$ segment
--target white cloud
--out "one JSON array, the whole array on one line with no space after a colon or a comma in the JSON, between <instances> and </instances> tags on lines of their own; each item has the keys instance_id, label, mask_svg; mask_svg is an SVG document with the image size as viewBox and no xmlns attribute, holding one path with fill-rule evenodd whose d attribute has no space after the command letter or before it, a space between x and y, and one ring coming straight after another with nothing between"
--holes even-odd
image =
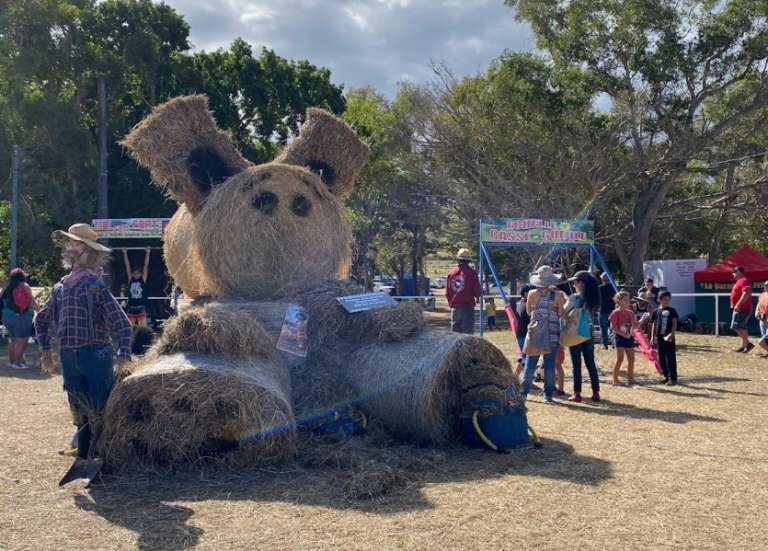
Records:
<instances>
[{"instance_id":1,"label":"white cloud","mask_svg":"<svg viewBox=\"0 0 768 551\"><path fill-rule=\"evenodd\" d=\"M456 75L473 74L482 70L505 49L529 51L533 49L532 33L528 27L515 21L512 10L504 6L502 0L183 0L165 0L187 19L191 27L191 38L195 48L208 50L228 46L237 36L247 40L257 50L264 45L273 48L277 54L290 59L306 59L317 65L331 68L333 80L349 88L370 84L392 97L397 83L406 79L424 83L431 78L430 60L445 62Z\"/></svg>"}]
</instances>

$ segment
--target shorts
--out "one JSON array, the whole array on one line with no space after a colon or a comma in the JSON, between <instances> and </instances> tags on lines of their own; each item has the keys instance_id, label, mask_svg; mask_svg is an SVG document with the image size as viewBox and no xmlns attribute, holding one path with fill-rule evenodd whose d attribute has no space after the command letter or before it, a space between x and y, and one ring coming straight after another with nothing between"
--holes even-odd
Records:
<instances>
[{"instance_id":1,"label":"shorts","mask_svg":"<svg viewBox=\"0 0 768 551\"><path fill-rule=\"evenodd\" d=\"M145 308L140 306L141 307L129 307L126 312L126 316L131 323L136 326L147 326L147 316Z\"/></svg>"},{"instance_id":2,"label":"shorts","mask_svg":"<svg viewBox=\"0 0 768 551\"><path fill-rule=\"evenodd\" d=\"M751 310L743 310L741 311L734 311L732 315L731 328L733 330L739 329L740 330L746 330L751 316Z\"/></svg>"},{"instance_id":3,"label":"shorts","mask_svg":"<svg viewBox=\"0 0 768 551\"><path fill-rule=\"evenodd\" d=\"M617 334L614 334L614 346L617 348L635 348L636 344L634 337L627 338Z\"/></svg>"},{"instance_id":4,"label":"shorts","mask_svg":"<svg viewBox=\"0 0 768 551\"><path fill-rule=\"evenodd\" d=\"M15 338L27 339L33 335L33 313L31 311L19 314L15 313L11 315L7 314L3 316L3 322L8 332L8 337Z\"/></svg>"}]
</instances>

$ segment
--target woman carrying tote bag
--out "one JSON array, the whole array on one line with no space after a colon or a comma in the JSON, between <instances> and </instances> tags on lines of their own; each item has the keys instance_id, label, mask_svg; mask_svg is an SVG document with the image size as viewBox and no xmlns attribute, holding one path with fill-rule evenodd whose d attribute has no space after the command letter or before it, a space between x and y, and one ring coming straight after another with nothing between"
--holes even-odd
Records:
<instances>
[{"instance_id":1,"label":"woman carrying tote bag","mask_svg":"<svg viewBox=\"0 0 768 551\"><path fill-rule=\"evenodd\" d=\"M580 309L582 319L586 313L587 321L586 332L588 336L580 343L569 346L573 369L573 394L569 400L575 402L581 402L582 375L581 370L581 361L583 356L590 379L592 390L592 401L600 401L600 390L599 377L595 361L591 321L595 314L600 308L600 295L599 284L596 278L587 271L579 271L569 280L572 284L575 291L569 298L565 309L566 313L576 309Z\"/></svg>"},{"instance_id":2,"label":"woman carrying tote bag","mask_svg":"<svg viewBox=\"0 0 768 551\"><path fill-rule=\"evenodd\" d=\"M534 288L528 294L526 309L531 318L524 346L524 352L526 356L522 392L527 396L534 377L539 356L543 356L544 378L544 402L552 402L555 386L555 360L558 350L560 334L560 318L563 314L567 296L555 286L561 280L561 275L555 274L549 266L541 266L531 276L530 283Z\"/></svg>"}]
</instances>

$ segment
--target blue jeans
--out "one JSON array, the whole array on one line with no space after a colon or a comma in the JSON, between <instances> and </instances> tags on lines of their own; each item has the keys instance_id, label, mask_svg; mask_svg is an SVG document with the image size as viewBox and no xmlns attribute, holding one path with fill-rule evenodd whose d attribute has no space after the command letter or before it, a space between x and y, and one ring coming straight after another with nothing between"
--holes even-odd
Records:
<instances>
[{"instance_id":1,"label":"blue jeans","mask_svg":"<svg viewBox=\"0 0 768 551\"><path fill-rule=\"evenodd\" d=\"M525 361L526 355L523 351L524 344L525 338L524 336L520 337L521 336L517 336L517 341L519 345L519 357L524 363Z\"/></svg>"},{"instance_id":2,"label":"blue jeans","mask_svg":"<svg viewBox=\"0 0 768 551\"><path fill-rule=\"evenodd\" d=\"M67 392L70 406L77 419L78 428L77 439L78 457L88 459L92 433L90 420L103 410L113 385L113 373L112 364L113 350L111 344L95 344L73 349L61 349L60 353L64 383L64 388Z\"/></svg>"},{"instance_id":3,"label":"blue jeans","mask_svg":"<svg viewBox=\"0 0 768 551\"><path fill-rule=\"evenodd\" d=\"M610 313L599 312L598 317L599 324L600 328L601 340L601 346L606 347L610 344L608 331L609 323L609 317Z\"/></svg>"},{"instance_id":4,"label":"blue jeans","mask_svg":"<svg viewBox=\"0 0 768 551\"><path fill-rule=\"evenodd\" d=\"M580 393L582 388L582 382L581 359L583 358L590 378L592 393L599 393L600 387L599 380L599 376L594 356L594 342L590 339L580 344L570 347L570 352L573 369L573 390Z\"/></svg>"},{"instance_id":5,"label":"blue jeans","mask_svg":"<svg viewBox=\"0 0 768 551\"><path fill-rule=\"evenodd\" d=\"M558 343L552 343L552 350L544 356L543 364L544 372L544 398L551 401L554 393L555 383L555 361L558 349ZM531 385L535 375L539 357L528 355L525 359L525 367L522 391L526 396L530 390Z\"/></svg>"},{"instance_id":6,"label":"blue jeans","mask_svg":"<svg viewBox=\"0 0 768 551\"><path fill-rule=\"evenodd\" d=\"M64 388L67 392L70 403L79 414L86 414L90 411L100 412L104 407L113 385L113 371L112 364L113 350L111 344L96 344L73 349L62 349L60 353L64 383Z\"/></svg>"}]
</instances>

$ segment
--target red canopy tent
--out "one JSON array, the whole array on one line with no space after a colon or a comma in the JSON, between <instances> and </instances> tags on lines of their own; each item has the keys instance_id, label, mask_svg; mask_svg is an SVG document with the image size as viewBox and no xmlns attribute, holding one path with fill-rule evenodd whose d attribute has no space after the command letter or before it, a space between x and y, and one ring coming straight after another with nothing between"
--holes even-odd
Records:
<instances>
[{"instance_id":1,"label":"red canopy tent","mask_svg":"<svg viewBox=\"0 0 768 551\"><path fill-rule=\"evenodd\" d=\"M747 245L743 243L740 247L723 260L704 269L694 272L694 281L698 283L701 282L728 282L732 281L732 274L734 267L741 266L745 268L746 276L752 281L763 281L768 280L768 258Z\"/></svg>"}]
</instances>

